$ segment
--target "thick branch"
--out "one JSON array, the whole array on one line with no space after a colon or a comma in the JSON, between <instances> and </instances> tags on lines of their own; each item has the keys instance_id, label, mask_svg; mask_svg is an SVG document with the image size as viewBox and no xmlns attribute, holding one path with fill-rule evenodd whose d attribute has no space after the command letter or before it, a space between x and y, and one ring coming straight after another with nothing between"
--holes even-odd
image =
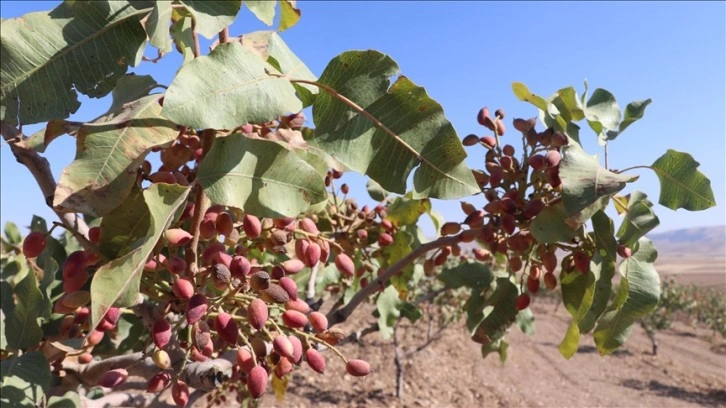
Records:
<instances>
[{"instance_id":1,"label":"thick branch","mask_svg":"<svg viewBox=\"0 0 726 408\"><path fill-rule=\"evenodd\" d=\"M51 172L49 162L43 157L35 151L24 146L22 142L22 134L16 129L2 122L2 134L3 138L8 144L17 161L22 164L30 171L39 187L48 206L52 208L52 203L56 187L56 182ZM93 247L87 239L88 231L88 226L77 214L71 213L64 213L53 209L61 221L79 240L84 249L92 250Z\"/></svg>"},{"instance_id":2,"label":"thick branch","mask_svg":"<svg viewBox=\"0 0 726 408\"><path fill-rule=\"evenodd\" d=\"M130 354L110 357L87 364L69 363L64 363L63 370L72 375L81 383L90 386L96 385L101 376L106 372L113 369L123 368L127 370L130 376L141 377L148 380L161 371L150 357L144 358L142 351ZM208 391L216 388L231 377L236 357L236 350L229 350L218 358L201 362L195 362L187 364L182 371L180 376L191 388Z\"/></svg>"},{"instance_id":3,"label":"thick branch","mask_svg":"<svg viewBox=\"0 0 726 408\"><path fill-rule=\"evenodd\" d=\"M432 250L447 246L454 245L460 242L460 235L446 236L422 245L394 264L373 282L355 294L348 304L341 308L334 308L328 313L327 318L330 326L344 322L360 304L388 282L390 278L421 256Z\"/></svg>"}]
</instances>

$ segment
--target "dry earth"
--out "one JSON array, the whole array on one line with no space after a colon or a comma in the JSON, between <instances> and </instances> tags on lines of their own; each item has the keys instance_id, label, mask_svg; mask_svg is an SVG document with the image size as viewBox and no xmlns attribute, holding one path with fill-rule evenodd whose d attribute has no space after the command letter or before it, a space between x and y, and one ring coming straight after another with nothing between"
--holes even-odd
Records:
<instances>
[{"instance_id":1,"label":"dry earth","mask_svg":"<svg viewBox=\"0 0 726 408\"><path fill-rule=\"evenodd\" d=\"M464 327L458 326L446 330L440 339L406 361L405 387L402 399L395 398L395 372L393 347L390 341L383 341L377 333L364 337L361 344L352 343L342 347L346 355L364 358L370 361L376 372L363 380L347 375L339 359L329 356L326 375L318 375L306 367L294 374L285 399L279 402L271 395L264 396L261 407L524 407L671 407L726 406L726 344L721 337L712 337L710 332L676 324L673 329L657 334L660 347L658 356L650 355L651 343L641 328L637 326L624 347L611 356L602 357L597 353L590 335L583 338L578 353L568 361L556 350L569 322L567 312L553 302L542 300L533 306L536 317L536 335L529 337L515 328L511 330L509 356L505 364L501 364L496 354L482 360L478 345L468 340ZM404 347L411 348L423 343L426 337L420 329L403 326ZM366 312L360 311L360 319L366 319ZM346 329L355 329L351 323Z\"/></svg>"},{"instance_id":2,"label":"dry earth","mask_svg":"<svg viewBox=\"0 0 726 408\"><path fill-rule=\"evenodd\" d=\"M537 297L532 306L536 319L535 336L526 336L516 328L511 329L508 338L510 344L508 360L503 365L495 354L482 359L478 345L470 341L462 324L448 328L437 341L405 360L404 394L400 399L395 397L396 381L393 344L376 333L365 336L360 343L351 342L341 348L349 358L360 357L370 362L376 372L365 378L355 378L346 374L343 363L330 352L326 353L327 367L325 375L318 375L305 365L293 374L284 400L278 401L270 391L260 402L262 407L531 407L726 407L726 339L712 333L677 322L667 331L658 332L659 352L657 356L651 355L651 342L641 327L635 326L626 344L611 356L599 356L591 336L583 336L578 353L569 360L562 358L557 348L568 327L569 314L551 300ZM726 293L726 248L723 227L670 232L654 236L660 255L656 265L663 278L674 277L678 282L719 288ZM402 324L400 342L403 350L411 350L425 342L424 324L414 327ZM372 323L372 306L358 309L341 328L347 332L361 330ZM201 398L194 406L203 407L207 405Z\"/></svg>"}]
</instances>

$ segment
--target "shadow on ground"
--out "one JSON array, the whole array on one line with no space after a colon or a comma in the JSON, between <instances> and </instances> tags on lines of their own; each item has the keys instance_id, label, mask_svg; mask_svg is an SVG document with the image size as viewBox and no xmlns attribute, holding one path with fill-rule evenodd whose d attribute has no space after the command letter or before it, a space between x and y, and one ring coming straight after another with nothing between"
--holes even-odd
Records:
<instances>
[{"instance_id":1,"label":"shadow on ground","mask_svg":"<svg viewBox=\"0 0 726 408\"><path fill-rule=\"evenodd\" d=\"M644 381L633 379L629 379L621 382L622 386L638 390L651 392L659 396L677 399L705 406L726 406L726 390L719 390L689 391L682 388L664 384L656 380Z\"/></svg>"}]
</instances>

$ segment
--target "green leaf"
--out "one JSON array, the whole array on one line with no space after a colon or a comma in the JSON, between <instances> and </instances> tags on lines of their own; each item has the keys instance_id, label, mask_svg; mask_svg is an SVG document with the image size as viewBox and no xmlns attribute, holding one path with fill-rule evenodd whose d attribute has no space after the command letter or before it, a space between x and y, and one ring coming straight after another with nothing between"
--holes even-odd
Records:
<instances>
[{"instance_id":1,"label":"green leaf","mask_svg":"<svg viewBox=\"0 0 726 408\"><path fill-rule=\"evenodd\" d=\"M516 317L515 323L522 332L527 335L532 336L535 334L535 318L530 307L525 309L520 311L519 312Z\"/></svg>"},{"instance_id":2,"label":"green leaf","mask_svg":"<svg viewBox=\"0 0 726 408\"><path fill-rule=\"evenodd\" d=\"M638 176L631 176L623 174L614 173L600 166L597 159L587 154L579 145L573 144L563 148L563 157L559 167L559 175L562 182L562 193L565 211L570 216L584 209L602 197L611 195L623 189L627 183L637 180Z\"/></svg>"},{"instance_id":3,"label":"green leaf","mask_svg":"<svg viewBox=\"0 0 726 408\"><path fill-rule=\"evenodd\" d=\"M495 280L496 285L492 293L487 298L485 303L490 309L488 313L485 310L485 317L474 331L472 335L472 340L478 343L484 344L488 344L496 341L503 337L509 327L515 320L517 313L515 305L516 297L520 294L517 286L507 277L502 277Z\"/></svg>"},{"instance_id":4,"label":"green leaf","mask_svg":"<svg viewBox=\"0 0 726 408\"><path fill-rule=\"evenodd\" d=\"M546 243L567 242L577 234L577 230L571 227L567 222L568 217L565 211L563 203L560 202L552 206L545 207L532 221L530 225L530 229L534 238L541 243Z\"/></svg>"},{"instance_id":5,"label":"green leaf","mask_svg":"<svg viewBox=\"0 0 726 408\"><path fill-rule=\"evenodd\" d=\"M403 302L401 306L400 313L401 311L401 316L406 318L412 323L414 323L423 316L423 311L414 304L410 302Z\"/></svg>"},{"instance_id":6,"label":"green leaf","mask_svg":"<svg viewBox=\"0 0 726 408\"><path fill-rule=\"evenodd\" d=\"M646 108L652 101L650 98L645 100L633 101L627 105L625 110L624 115L623 121L619 125L618 132L621 133L628 127L635 122L643 117Z\"/></svg>"},{"instance_id":7,"label":"green leaf","mask_svg":"<svg viewBox=\"0 0 726 408\"><path fill-rule=\"evenodd\" d=\"M34 150L39 153L43 153L51 142L60 136L67 134L75 136L80 128L80 123L63 120L52 120L47 123L46 128L40 130L21 142L26 148Z\"/></svg>"},{"instance_id":8,"label":"green leaf","mask_svg":"<svg viewBox=\"0 0 726 408\"><path fill-rule=\"evenodd\" d=\"M192 17L181 17L171 25L171 33L176 49L183 57L184 64L194 59L194 40L192 28Z\"/></svg>"},{"instance_id":9,"label":"green leaf","mask_svg":"<svg viewBox=\"0 0 726 408\"><path fill-rule=\"evenodd\" d=\"M609 203L609 196L603 196L596 200L596 201L580 211L569 217L568 216L567 222L572 228L579 229L584 225L591 219L593 215L599 211L606 209Z\"/></svg>"},{"instance_id":10,"label":"green leaf","mask_svg":"<svg viewBox=\"0 0 726 408\"><path fill-rule=\"evenodd\" d=\"M325 155L325 153L321 151L317 151L313 149L295 149L294 151L297 156L304 161L313 168L315 169L320 178L324 180L326 176L329 169Z\"/></svg>"},{"instance_id":11,"label":"green leaf","mask_svg":"<svg viewBox=\"0 0 726 408\"><path fill-rule=\"evenodd\" d=\"M463 308L466 312L467 317L466 322L467 330L471 333L473 333L484 318L484 310L486 306L486 300L484 293L488 291L489 287L483 289L476 287L472 289L469 297L466 301ZM490 283L494 283L493 279Z\"/></svg>"},{"instance_id":12,"label":"green leaf","mask_svg":"<svg viewBox=\"0 0 726 408\"><path fill-rule=\"evenodd\" d=\"M434 227L434 231L440 231L441 226L446 222L445 218L439 213L431 208L428 212L428 214L432 222Z\"/></svg>"},{"instance_id":13,"label":"green leaf","mask_svg":"<svg viewBox=\"0 0 726 408\"><path fill-rule=\"evenodd\" d=\"M147 207L150 226L145 243L131 252L100 267L94 275L91 285L91 296L92 300L91 315L92 319L90 327L96 327L98 323L105 315L108 309L113 306L122 307L136 305L142 271L145 264L164 231L173 221L178 209L185 204L190 188L160 183L150 185L143 193Z\"/></svg>"},{"instance_id":14,"label":"green leaf","mask_svg":"<svg viewBox=\"0 0 726 408\"><path fill-rule=\"evenodd\" d=\"M26 349L36 345L43 339L43 333L37 321L42 312L43 302L43 296L39 289L34 273L28 273L22 280L17 283L13 289L14 296L16 304L13 310L13 314L6 319L4 329L8 345L14 349Z\"/></svg>"},{"instance_id":15,"label":"green leaf","mask_svg":"<svg viewBox=\"0 0 726 408\"><path fill-rule=\"evenodd\" d=\"M621 118L621 112L614 96L608 91L598 87L587 102L585 109L585 116L592 130L598 135L600 144L604 144L616 137L617 133L611 136L606 133L609 131L617 131Z\"/></svg>"},{"instance_id":16,"label":"green leaf","mask_svg":"<svg viewBox=\"0 0 726 408\"><path fill-rule=\"evenodd\" d=\"M17 116L21 125L65 118L78 109L80 104L77 98L77 92L96 98L107 95L130 65L135 65L140 59L147 36L138 20L149 11L137 10L127 1L97 2L63 2L51 12L33 12L17 18L3 20L0 32L1 41L0 58L4 62L0 68L0 104L6 107L6 121L14 127Z\"/></svg>"},{"instance_id":17,"label":"green leaf","mask_svg":"<svg viewBox=\"0 0 726 408\"><path fill-rule=\"evenodd\" d=\"M413 235L403 230L399 230L394 236L394 240L392 244L381 248L380 250L383 258L381 266L387 269L412 252ZM414 273L414 269L413 264L409 263L402 270L399 274L395 275L391 278L391 285L398 291L400 299L406 299L409 291L409 285Z\"/></svg>"},{"instance_id":18,"label":"green leaf","mask_svg":"<svg viewBox=\"0 0 726 408\"><path fill-rule=\"evenodd\" d=\"M614 276L617 256L616 250L618 245L613 235L614 231L613 222L603 211L600 211L592 217L593 231L593 236L595 244L595 252L592 258L590 267L596 279L595 288L591 306L585 315L579 322L579 331L583 333L589 332L606 309L607 304L610 299L612 287L612 280Z\"/></svg>"},{"instance_id":19,"label":"green leaf","mask_svg":"<svg viewBox=\"0 0 726 408\"><path fill-rule=\"evenodd\" d=\"M632 249L639 239L659 225L659 220L652 208L653 204L648 200L646 195L639 191L634 191L629 198L626 212L617 234L620 243Z\"/></svg>"},{"instance_id":20,"label":"green leaf","mask_svg":"<svg viewBox=\"0 0 726 408\"><path fill-rule=\"evenodd\" d=\"M287 78L299 79L311 81L316 81L317 77L310 70L290 49L276 32L272 31L259 31L242 36L242 43L244 47L258 53L264 61L271 62L270 59L275 62L274 67ZM315 94L319 92L318 88L312 85L293 83L304 106L308 106L313 103Z\"/></svg>"},{"instance_id":21,"label":"green leaf","mask_svg":"<svg viewBox=\"0 0 726 408\"><path fill-rule=\"evenodd\" d=\"M376 301L376 307L379 314L378 325L381 335L384 340L389 339L393 334L393 327L400 315L403 302L399 298L398 291L392 286L388 286L378 297Z\"/></svg>"},{"instance_id":22,"label":"green leaf","mask_svg":"<svg viewBox=\"0 0 726 408\"><path fill-rule=\"evenodd\" d=\"M56 275L59 271L59 263L51 256L44 254L50 250L49 246L52 244L59 245L54 239L50 238L44 252L37 260L38 265L43 269L43 276L38 286L43 296L42 302L38 306L39 312L39 316L46 319L51 316L53 303L52 302L52 290L61 285L61 281L56 279Z\"/></svg>"},{"instance_id":23,"label":"green leaf","mask_svg":"<svg viewBox=\"0 0 726 408\"><path fill-rule=\"evenodd\" d=\"M700 164L689 154L670 149L652 164L651 169L655 171L660 181L661 187L659 204L674 210L681 208L691 211L700 211L716 205L710 181L704 174L697 170Z\"/></svg>"},{"instance_id":24,"label":"green leaf","mask_svg":"<svg viewBox=\"0 0 726 408\"><path fill-rule=\"evenodd\" d=\"M567 122L578 121L584 118L584 111L579 99L577 93L573 87L568 87L559 90L555 95L551 102L553 104L557 107L559 111Z\"/></svg>"},{"instance_id":25,"label":"green leaf","mask_svg":"<svg viewBox=\"0 0 726 408\"><path fill-rule=\"evenodd\" d=\"M127 254L142 245L147 237L151 222L148 209L143 192L140 188L134 187L131 192L121 204L103 217L100 227L101 229L99 248L104 257L111 259L115 259Z\"/></svg>"},{"instance_id":26,"label":"green leaf","mask_svg":"<svg viewBox=\"0 0 726 408\"><path fill-rule=\"evenodd\" d=\"M653 310L657 305L660 295L660 278L654 267L654 262L657 257L657 253L651 241L646 238L640 238L638 249L631 257L621 263L620 268L624 278L620 285L626 284L626 292L621 292L614 308L603 315L594 331L594 340L601 355L609 354L623 344L629 335L633 324Z\"/></svg>"},{"instance_id":27,"label":"green leaf","mask_svg":"<svg viewBox=\"0 0 726 408\"><path fill-rule=\"evenodd\" d=\"M409 174L413 171L413 198L428 197L450 199L471 195L480 191L470 170L464 162L466 154L451 124L446 118L440 105L428 96L423 88L417 86L406 77L400 76L390 88L389 77L398 74L398 66L390 57L375 51L352 51L341 54L329 63L319 80L329 90L318 95L313 106L313 117L317 126L313 143L321 147L350 169L367 175L389 191L404 195ZM365 111L366 115L335 97L330 92L337 92Z\"/></svg>"},{"instance_id":28,"label":"green leaf","mask_svg":"<svg viewBox=\"0 0 726 408\"><path fill-rule=\"evenodd\" d=\"M117 350L119 354L130 353L143 348L147 341L149 341L149 331L147 327L145 327L141 319L136 316L122 315L117 324L116 339L121 340L118 344Z\"/></svg>"},{"instance_id":29,"label":"green leaf","mask_svg":"<svg viewBox=\"0 0 726 408\"><path fill-rule=\"evenodd\" d=\"M51 396L48 400L48 404L47 408L62 408L77 407L81 406L81 402L79 394L73 391L68 391L62 396Z\"/></svg>"},{"instance_id":30,"label":"green leaf","mask_svg":"<svg viewBox=\"0 0 726 408\"><path fill-rule=\"evenodd\" d=\"M0 403L3 407L26 406L34 407L39 406L44 399L51 382L52 376L49 363L41 352L36 351L24 354L20 357L14 356L0 361Z\"/></svg>"},{"instance_id":31,"label":"green leaf","mask_svg":"<svg viewBox=\"0 0 726 408\"><path fill-rule=\"evenodd\" d=\"M261 21L270 27L273 23L273 21L275 14L275 9L276 1L264 0L246 0L242 3L248 7L253 14Z\"/></svg>"},{"instance_id":32,"label":"green leaf","mask_svg":"<svg viewBox=\"0 0 726 408\"><path fill-rule=\"evenodd\" d=\"M0 312L0 350L8 350L8 344L5 329L7 326L7 321L14 311L15 306L11 296L0 296ZM0 293L12 293L13 289L12 285L7 280L0 280Z\"/></svg>"},{"instance_id":33,"label":"green leaf","mask_svg":"<svg viewBox=\"0 0 726 408\"><path fill-rule=\"evenodd\" d=\"M138 100L148 95L151 90L160 85L149 75L137 75L132 73L127 74L120 78L112 91L112 103L110 109L102 116L105 118L112 116L124 111L124 105Z\"/></svg>"},{"instance_id":34,"label":"green leaf","mask_svg":"<svg viewBox=\"0 0 726 408\"><path fill-rule=\"evenodd\" d=\"M273 66L261 60L256 53L246 48L239 41L218 45L209 55L196 58L182 66L166 92L162 114L177 124L195 128L232 129L246 123L261 123L269 121L277 116L300 111L303 103L295 96L296 89L287 79L269 74L278 72Z\"/></svg>"},{"instance_id":35,"label":"green leaf","mask_svg":"<svg viewBox=\"0 0 726 408\"><path fill-rule=\"evenodd\" d=\"M491 353L496 352L499 356L500 361L503 365L506 361L508 356L508 351L509 343L502 338L492 343L482 345L481 350L482 357L485 358Z\"/></svg>"},{"instance_id":36,"label":"green leaf","mask_svg":"<svg viewBox=\"0 0 726 408\"><path fill-rule=\"evenodd\" d=\"M181 0L192 15L196 22L196 29L199 34L209 39L215 36L234 21L241 7L242 0Z\"/></svg>"},{"instance_id":37,"label":"green leaf","mask_svg":"<svg viewBox=\"0 0 726 408\"><path fill-rule=\"evenodd\" d=\"M444 270L436 277L441 281L449 288L456 289L464 286L472 288L484 288L490 286L494 277L488 265L480 262L470 262L468 263L462 263L453 268Z\"/></svg>"},{"instance_id":38,"label":"green leaf","mask_svg":"<svg viewBox=\"0 0 726 408\"><path fill-rule=\"evenodd\" d=\"M241 134L234 134L229 136L216 139L212 148L203 161L199 169L197 179L213 202L239 208L259 216L270 217L295 216L312 205L327 199L324 182L315 169L280 144L267 140L247 138Z\"/></svg>"},{"instance_id":39,"label":"green leaf","mask_svg":"<svg viewBox=\"0 0 726 408\"><path fill-rule=\"evenodd\" d=\"M163 145L172 141L178 136L178 130L176 125L160 116L159 95L150 95L124 105L121 111L108 115L96 122L82 125L77 137L77 151L75 159L61 174L54 198L54 206L60 210L78 212L99 216L106 214L123 202L136 181L136 172L132 170L139 166L153 147Z\"/></svg>"},{"instance_id":40,"label":"green leaf","mask_svg":"<svg viewBox=\"0 0 726 408\"><path fill-rule=\"evenodd\" d=\"M595 275L591 272L583 274L578 271L570 272L570 279L561 279L562 302L575 321L579 322L584 316L591 306L593 298L595 285Z\"/></svg>"},{"instance_id":41,"label":"green leaf","mask_svg":"<svg viewBox=\"0 0 726 408\"><path fill-rule=\"evenodd\" d=\"M278 29L281 32L286 30L297 24L301 16L301 12L296 6L297 0L282 0L278 3L280 3L280 15L281 13Z\"/></svg>"},{"instance_id":42,"label":"green leaf","mask_svg":"<svg viewBox=\"0 0 726 408\"><path fill-rule=\"evenodd\" d=\"M8 263L4 266L0 272L0 277L4 280L8 281L12 286L19 284L26 276L29 272L25 258L22 254L19 254L9 259Z\"/></svg>"},{"instance_id":43,"label":"green leaf","mask_svg":"<svg viewBox=\"0 0 726 408\"><path fill-rule=\"evenodd\" d=\"M389 192L385 191L378 183L373 180L369 179L367 182L366 187L370 197L374 200L379 202L384 201L389 194Z\"/></svg>"},{"instance_id":44,"label":"green leaf","mask_svg":"<svg viewBox=\"0 0 726 408\"><path fill-rule=\"evenodd\" d=\"M33 232L41 232L46 233L48 232L47 223L44 218L41 217L36 215L33 215L30 225L30 231Z\"/></svg>"},{"instance_id":45,"label":"green leaf","mask_svg":"<svg viewBox=\"0 0 726 408\"><path fill-rule=\"evenodd\" d=\"M171 49L170 33L169 28L172 13L171 0L159 0L156 1L153 9L146 20L145 27L150 43L157 48L158 48L161 53L168 53Z\"/></svg>"},{"instance_id":46,"label":"green leaf","mask_svg":"<svg viewBox=\"0 0 726 408\"><path fill-rule=\"evenodd\" d=\"M526 85L520 82L513 82L512 87L513 91L515 95L519 100L528 102L530 103L542 111L547 111L548 105L546 101L541 97L532 93L527 87Z\"/></svg>"},{"instance_id":47,"label":"green leaf","mask_svg":"<svg viewBox=\"0 0 726 408\"><path fill-rule=\"evenodd\" d=\"M567 331L565 336L561 342L558 349L563 357L570 359L577 351L579 345L580 337L580 331L577 322L573 319L570 324Z\"/></svg>"},{"instance_id":48,"label":"green leaf","mask_svg":"<svg viewBox=\"0 0 726 408\"><path fill-rule=\"evenodd\" d=\"M406 225L411 225L416 224L421 216L429 211L431 207L431 203L430 200L424 199L419 200L410 198L410 193L403 197L396 197L389 205L387 209L387 217L395 226L400 227Z\"/></svg>"},{"instance_id":49,"label":"green leaf","mask_svg":"<svg viewBox=\"0 0 726 408\"><path fill-rule=\"evenodd\" d=\"M346 287L345 291L342 298L343 304L348 304L356 293L361 290L360 282L360 278L356 276L350 285Z\"/></svg>"},{"instance_id":50,"label":"green leaf","mask_svg":"<svg viewBox=\"0 0 726 408\"><path fill-rule=\"evenodd\" d=\"M15 245L20 245L23 241L23 239L17 226L17 225L12 222L6 222L4 229L4 233L8 243Z\"/></svg>"}]
</instances>

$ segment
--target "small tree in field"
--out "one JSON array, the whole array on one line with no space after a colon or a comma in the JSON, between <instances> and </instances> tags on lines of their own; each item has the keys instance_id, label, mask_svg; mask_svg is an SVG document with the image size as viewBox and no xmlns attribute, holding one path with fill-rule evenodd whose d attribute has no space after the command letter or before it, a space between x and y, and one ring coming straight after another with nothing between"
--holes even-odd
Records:
<instances>
[{"instance_id":1,"label":"small tree in field","mask_svg":"<svg viewBox=\"0 0 726 408\"><path fill-rule=\"evenodd\" d=\"M2 403L23 406L77 406L82 399L108 398L132 376L144 378L150 397L168 388L180 407L212 390L234 390L239 401L259 398L270 386L282 394L293 370L325 372L326 359L341 358L351 376L366 376L376 369L356 356L346 356L336 347L346 335L336 327L364 302L375 302L381 335L390 337L400 316L416 321L424 303L446 295L447 314L464 316L472 340L481 344L483 355L506 350L505 334L513 323L532 325L530 301L541 289L558 290L572 319L559 350L567 359L576 352L582 334L591 333L601 355L609 354L624 343L632 326L658 304L661 283L654 267L657 251L645 235L659 224L651 202L641 191L621 192L639 177L632 170L655 170L663 186L657 202L671 209L703 210L716 204L709 183L690 154L669 150L652 164L614 171L581 148L579 123L585 120L604 147L643 115L650 100L630 102L622 113L612 94L602 88L580 94L569 86L544 99L515 82L514 95L536 107L538 118L509 120L503 110L481 109L476 120L491 133L459 138L440 107L421 87L402 75L392 58L373 50L346 52L332 59L317 78L272 30L231 36L227 29L240 11L241 1L66 1L53 10L2 21L0 113L3 137L19 162L29 168L59 218L49 229L45 220L35 217L26 238L9 222L2 241ZM152 77L127 74L128 68L140 64L147 42L162 54L177 50L186 59L170 84L159 84ZM77 154L56 183L42 154L62 134L76 138ZM66 120L79 107L77 92L97 98L112 93L113 103L106 113L87 123ZM348 171L366 174L377 207L359 206L339 177ZM445 221L432 212L429 198L463 199L461 219ZM281 31L295 24L301 13L292 1L279 1ZM261 21L272 22L276 2L244 2ZM481 170L466 167L464 146L485 145ZM441 236L427 241L417 224L424 213L432 218ZM47 121L46 129L26 137L21 126ZM200 50L198 36L219 39L205 56ZM623 216L618 229L604 210L611 204ZM622 280L614 300L610 295L616 272ZM313 129L300 111L311 106ZM66 230L59 239L49 235L56 226Z\"/></svg>"}]
</instances>

